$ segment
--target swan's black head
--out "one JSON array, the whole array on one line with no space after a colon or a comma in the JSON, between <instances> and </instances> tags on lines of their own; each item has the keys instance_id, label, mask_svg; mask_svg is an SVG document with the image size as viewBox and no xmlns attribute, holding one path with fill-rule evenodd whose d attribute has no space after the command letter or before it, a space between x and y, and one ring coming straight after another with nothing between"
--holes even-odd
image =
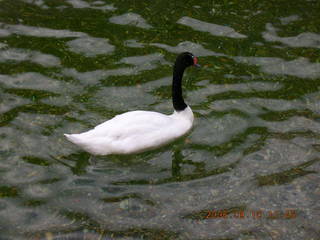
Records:
<instances>
[{"instance_id":1,"label":"swan's black head","mask_svg":"<svg viewBox=\"0 0 320 240\"><path fill-rule=\"evenodd\" d=\"M192 53L188 52L184 52L179 55L178 56L176 60L175 65L184 68L186 68L190 66L199 66L197 57L195 57Z\"/></svg>"}]
</instances>

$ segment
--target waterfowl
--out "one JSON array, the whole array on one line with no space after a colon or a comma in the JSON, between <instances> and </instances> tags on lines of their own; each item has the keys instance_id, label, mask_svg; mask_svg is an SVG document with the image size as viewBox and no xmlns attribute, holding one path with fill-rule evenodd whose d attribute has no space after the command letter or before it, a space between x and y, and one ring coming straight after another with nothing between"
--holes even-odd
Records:
<instances>
[{"instance_id":1,"label":"waterfowl","mask_svg":"<svg viewBox=\"0 0 320 240\"><path fill-rule=\"evenodd\" d=\"M69 141L79 146L86 151L94 155L125 154L132 154L156 148L172 141L186 134L192 127L194 118L192 110L184 101L182 94L182 79L185 69L190 66L198 66L198 59L192 53L184 52L177 56L173 69L172 92L172 100L174 111L171 115L166 115L161 113L150 111L130 111L116 116L109 120L97 125L94 129L78 134L64 134Z\"/></svg>"}]
</instances>

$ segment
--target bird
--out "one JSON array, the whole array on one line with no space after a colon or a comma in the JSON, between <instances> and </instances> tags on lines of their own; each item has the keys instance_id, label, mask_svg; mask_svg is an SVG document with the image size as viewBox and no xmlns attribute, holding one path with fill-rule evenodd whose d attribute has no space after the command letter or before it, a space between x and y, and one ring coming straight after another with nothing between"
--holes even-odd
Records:
<instances>
[{"instance_id":1,"label":"bird","mask_svg":"<svg viewBox=\"0 0 320 240\"><path fill-rule=\"evenodd\" d=\"M112 154L121 155L134 154L157 148L175 140L187 134L192 129L194 118L192 110L184 101L182 93L182 80L185 69L190 66L194 66L199 67L198 58L189 52L183 52L177 56L176 60L173 67L172 90L172 102L174 110L172 114L168 115L152 111L143 111L141 110L131 111L117 115L111 119L100 124L88 131L77 134L63 134L67 139L74 144L93 155L108 155Z\"/></svg>"}]
</instances>

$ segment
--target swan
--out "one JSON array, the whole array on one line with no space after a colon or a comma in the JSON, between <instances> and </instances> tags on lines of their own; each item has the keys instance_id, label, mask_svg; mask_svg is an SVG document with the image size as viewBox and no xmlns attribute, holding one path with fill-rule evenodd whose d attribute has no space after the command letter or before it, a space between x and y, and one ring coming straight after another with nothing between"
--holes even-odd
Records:
<instances>
[{"instance_id":1,"label":"swan","mask_svg":"<svg viewBox=\"0 0 320 240\"><path fill-rule=\"evenodd\" d=\"M183 74L186 68L190 66L199 66L197 57L187 51L177 56L173 69L172 94L172 100L174 111L171 115L166 115L161 113L150 111L130 111L116 116L98 125L94 129L78 134L64 134L69 141L79 146L86 151L94 155L125 154L133 154L156 148L172 141L188 133L192 127L194 118L192 110L184 101L182 94L182 88L181 86Z\"/></svg>"}]
</instances>

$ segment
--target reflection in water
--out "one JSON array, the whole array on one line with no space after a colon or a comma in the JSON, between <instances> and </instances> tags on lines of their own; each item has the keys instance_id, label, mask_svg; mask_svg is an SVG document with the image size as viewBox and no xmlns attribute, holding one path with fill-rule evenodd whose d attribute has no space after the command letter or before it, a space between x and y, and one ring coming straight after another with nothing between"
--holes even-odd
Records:
<instances>
[{"instance_id":1,"label":"reflection in water","mask_svg":"<svg viewBox=\"0 0 320 240\"><path fill-rule=\"evenodd\" d=\"M65 166L71 170L73 174L77 175L81 175L86 173L86 167L88 166L91 157L87 154L82 154L84 153L78 154L79 153L75 153L67 156L62 156L56 157L52 156L52 158L55 162L56 161ZM72 164L67 163L66 160L75 162L73 167Z\"/></svg>"},{"instance_id":2,"label":"reflection in water","mask_svg":"<svg viewBox=\"0 0 320 240\"><path fill-rule=\"evenodd\" d=\"M145 1L100 1L74 0L60 1L38 0L19 0L14 4L9 0L2 0L0 8L0 179L0 239L244 239L317 239L319 230L319 174L320 135L319 48L318 13L313 1L303 2L303 7L309 16L298 13L302 9L299 4L261 2L253 7L244 1L235 3L199 2L194 6L187 2L182 3L166 1L149 3ZM81 132L125 111L137 109L171 112L171 66L176 54L183 51L190 51L199 56L199 63L204 66L201 70L189 69L185 76L185 96L195 113L195 124L188 136L157 150L130 156L95 157L81 151L64 139L63 132ZM297 214L294 219L204 219L207 210L224 209L231 213L239 211L282 211L295 208ZM286 47L275 48L280 42Z\"/></svg>"}]
</instances>

